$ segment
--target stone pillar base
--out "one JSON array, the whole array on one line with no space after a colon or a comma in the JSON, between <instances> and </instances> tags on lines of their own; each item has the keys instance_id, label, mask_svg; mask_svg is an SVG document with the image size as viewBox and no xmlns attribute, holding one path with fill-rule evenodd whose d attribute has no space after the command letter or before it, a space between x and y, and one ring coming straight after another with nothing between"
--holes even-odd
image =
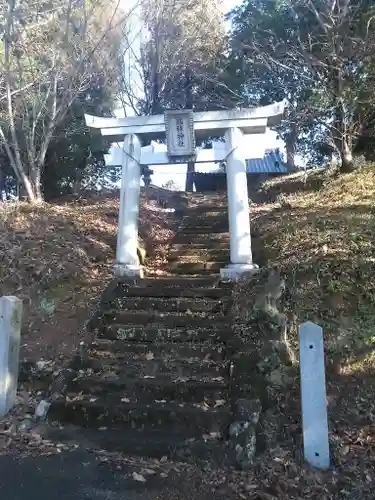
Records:
<instances>
[{"instance_id":1,"label":"stone pillar base","mask_svg":"<svg viewBox=\"0 0 375 500\"><path fill-rule=\"evenodd\" d=\"M243 279L255 273L259 270L259 266L256 264L229 264L228 267L220 269L220 279L223 281Z\"/></svg>"},{"instance_id":2,"label":"stone pillar base","mask_svg":"<svg viewBox=\"0 0 375 500\"><path fill-rule=\"evenodd\" d=\"M136 265L132 265L122 264L116 263L114 267L114 273L116 277L120 277L139 278L143 279L144 275L144 272L143 267Z\"/></svg>"}]
</instances>

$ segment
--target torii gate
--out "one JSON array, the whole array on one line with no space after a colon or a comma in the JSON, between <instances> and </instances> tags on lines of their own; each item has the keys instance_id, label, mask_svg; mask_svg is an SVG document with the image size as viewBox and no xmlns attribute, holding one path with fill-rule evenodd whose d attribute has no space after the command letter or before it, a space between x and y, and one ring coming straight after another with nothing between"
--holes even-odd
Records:
<instances>
[{"instance_id":1,"label":"torii gate","mask_svg":"<svg viewBox=\"0 0 375 500\"><path fill-rule=\"evenodd\" d=\"M117 276L142 277L142 269L139 265L137 254L141 166L186 163L188 159L197 162L217 162L226 161L230 242L230 264L220 271L221 279L234 279L259 267L253 263L252 256L246 169L246 159L251 157L252 147L256 146L257 136L266 132L267 128L277 125L282 119L286 102L282 101L268 106L229 111L195 112L188 110L168 111L163 115L122 118L105 118L85 115L86 124L90 127L100 129L102 134L114 142L123 142L123 148L115 147L105 157L106 166L122 166L119 223L117 239L116 264L114 271ZM195 138L225 137L225 152L212 150L195 150ZM167 152L150 152L141 148L142 140L148 141L167 138Z\"/></svg>"}]
</instances>

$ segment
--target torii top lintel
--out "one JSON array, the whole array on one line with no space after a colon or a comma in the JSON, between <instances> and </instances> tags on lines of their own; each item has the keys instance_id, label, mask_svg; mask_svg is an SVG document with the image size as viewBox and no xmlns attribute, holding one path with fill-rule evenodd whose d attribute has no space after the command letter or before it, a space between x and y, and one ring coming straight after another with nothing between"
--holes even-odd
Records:
<instances>
[{"instance_id":1,"label":"torii top lintel","mask_svg":"<svg viewBox=\"0 0 375 500\"><path fill-rule=\"evenodd\" d=\"M197 138L214 137L218 137L222 136L228 128L239 128L246 134L251 134L264 133L267 128L279 124L282 118L286 104L285 99L283 101L266 106L242 109L240 110L197 112L193 112L194 131ZM158 115L122 118L108 118L98 117L85 114L86 125L92 128L101 129L102 135L114 141L122 141L124 136L130 134L137 134L142 136L146 141L164 138L166 133L165 118L162 114Z\"/></svg>"}]
</instances>

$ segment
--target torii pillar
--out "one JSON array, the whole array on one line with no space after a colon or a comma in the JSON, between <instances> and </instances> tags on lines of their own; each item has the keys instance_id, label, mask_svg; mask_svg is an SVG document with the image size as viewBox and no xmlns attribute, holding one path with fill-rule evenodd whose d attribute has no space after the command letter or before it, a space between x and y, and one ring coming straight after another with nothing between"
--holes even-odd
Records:
<instances>
[{"instance_id":1,"label":"torii pillar","mask_svg":"<svg viewBox=\"0 0 375 500\"><path fill-rule=\"evenodd\" d=\"M246 151L244 145L244 135L240 128L229 128L225 135L226 150L230 152L226 160L227 193L228 203L229 230L230 240L230 262L228 266L220 270L221 279L232 279L253 271L259 268L253 262L252 253L248 196L247 176L246 169Z\"/></svg>"},{"instance_id":2,"label":"torii pillar","mask_svg":"<svg viewBox=\"0 0 375 500\"><path fill-rule=\"evenodd\" d=\"M103 118L86 115L86 124L90 127L101 129L102 135L116 142L124 141L123 149L113 147L109 155L105 155L106 165L117 166L122 165L119 224L117 244L115 274L119 276L142 277L142 270L138 263L137 252L141 165L154 165L173 164L186 157L195 155L194 162L219 162L226 161L230 242L230 263L220 271L221 279L237 279L259 268L252 260L250 224L246 168L246 159L252 158L252 152L257 151L257 136L266 132L268 127L280 124L286 103L282 101L268 106L230 111L200 112L196 113L186 110L168 112L164 115L123 118ZM195 151L195 138L218 137L225 137L225 151L205 150ZM143 138L148 142L153 139L164 139L167 138L168 153L148 151L140 145Z\"/></svg>"}]
</instances>

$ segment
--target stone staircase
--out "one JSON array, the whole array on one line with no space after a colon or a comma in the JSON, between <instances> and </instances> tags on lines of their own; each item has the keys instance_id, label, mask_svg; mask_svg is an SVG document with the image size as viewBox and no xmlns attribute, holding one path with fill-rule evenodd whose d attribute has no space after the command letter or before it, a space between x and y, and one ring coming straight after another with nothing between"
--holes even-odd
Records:
<instances>
[{"instance_id":1,"label":"stone staircase","mask_svg":"<svg viewBox=\"0 0 375 500\"><path fill-rule=\"evenodd\" d=\"M53 402L49 415L66 426L73 425L92 443L102 448L147 456L209 457L223 448L232 416L230 377L230 364L232 333L230 313L231 301L231 285L220 282L218 272L228 261L228 222L226 208L217 208L218 199L213 195L193 195L182 219L180 229L170 250L167 276L147 279L132 283L118 279L103 298L101 312L93 322L94 340L81 360L81 366L67 385L64 395Z\"/></svg>"},{"instance_id":2,"label":"stone staircase","mask_svg":"<svg viewBox=\"0 0 375 500\"><path fill-rule=\"evenodd\" d=\"M187 213L183 216L181 224L181 229L170 251L168 269L172 272L176 273L197 275L214 274L218 274L221 268L227 265L229 258L229 245L228 218L226 201L224 206L220 206L223 202L222 196L208 195L194 195L195 206L188 209Z\"/></svg>"}]
</instances>

